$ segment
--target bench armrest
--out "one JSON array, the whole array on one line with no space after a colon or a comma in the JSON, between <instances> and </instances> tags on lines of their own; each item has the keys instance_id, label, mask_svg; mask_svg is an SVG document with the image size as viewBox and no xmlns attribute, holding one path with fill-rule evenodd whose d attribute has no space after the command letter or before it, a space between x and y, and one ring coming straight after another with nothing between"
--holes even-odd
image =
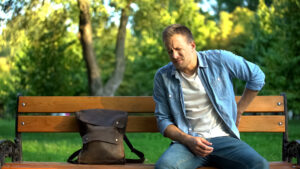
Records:
<instances>
[{"instance_id":1,"label":"bench armrest","mask_svg":"<svg viewBox=\"0 0 300 169\"><path fill-rule=\"evenodd\" d=\"M13 141L9 140L0 140L0 169L1 167L5 163L5 159L8 157L9 159L10 157L13 162L16 161L18 152L18 150L17 146Z\"/></svg>"},{"instance_id":2,"label":"bench armrest","mask_svg":"<svg viewBox=\"0 0 300 169\"><path fill-rule=\"evenodd\" d=\"M291 162L292 160L292 158L296 158L297 160L297 165L299 165L300 167L300 140L296 140L289 142L287 145L287 152L288 162Z\"/></svg>"}]
</instances>

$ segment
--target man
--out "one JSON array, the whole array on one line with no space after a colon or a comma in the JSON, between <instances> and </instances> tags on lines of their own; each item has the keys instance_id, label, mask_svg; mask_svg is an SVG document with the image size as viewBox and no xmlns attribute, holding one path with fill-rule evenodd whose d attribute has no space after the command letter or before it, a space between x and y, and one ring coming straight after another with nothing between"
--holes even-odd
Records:
<instances>
[{"instance_id":1,"label":"man","mask_svg":"<svg viewBox=\"0 0 300 169\"><path fill-rule=\"evenodd\" d=\"M226 169L265 169L269 168L268 162L247 144L239 139L239 134L238 127L241 115L263 86L265 76L258 66L243 59L227 51L216 50L197 52L195 43L190 30L186 27L178 24L174 24L166 28L163 32L163 40L171 62L158 70L155 76L153 96L156 104L155 112L160 132L166 137L170 138L173 142L156 164L156 169L166 169L170 168L185 169L193 169L202 166L214 166ZM233 77L246 81L246 87L240 100L236 105L232 81Z\"/></svg>"}]
</instances>

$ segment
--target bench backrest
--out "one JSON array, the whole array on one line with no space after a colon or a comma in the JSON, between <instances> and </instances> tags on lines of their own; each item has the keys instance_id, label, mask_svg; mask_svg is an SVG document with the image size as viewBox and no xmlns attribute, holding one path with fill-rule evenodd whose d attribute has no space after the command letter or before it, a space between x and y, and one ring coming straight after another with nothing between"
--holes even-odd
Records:
<instances>
[{"instance_id":1,"label":"bench backrest","mask_svg":"<svg viewBox=\"0 0 300 169\"><path fill-rule=\"evenodd\" d=\"M75 117L73 115L74 112L85 109L93 109L97 108L118 110L127 111L129 114L129 119L127 128L127 132L158 132L156 121L153 113L155 108L155 104L151 96L121 96L105 97L97 96L93 97L83 96L20 96L18 101L17 124L16 132L20 133L25 132L77 132L78 130ZM285 96L257 96L249 106L245 112L251 112L251 115L243 115L238 129L242 132L280 132L284 133L286 130L286 101ZM53 116L53 113L70 113L70 116ZM236 99L237 101L241 98L237 95ZM253 113L258 113L261 115L256 115Z\"/></svg>"}]
</instances>

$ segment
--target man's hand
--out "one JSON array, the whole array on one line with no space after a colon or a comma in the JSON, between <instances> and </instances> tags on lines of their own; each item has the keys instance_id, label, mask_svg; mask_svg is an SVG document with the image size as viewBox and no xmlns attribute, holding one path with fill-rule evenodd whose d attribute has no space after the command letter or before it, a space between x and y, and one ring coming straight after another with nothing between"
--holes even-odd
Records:
<instances>
[{"instance_id":1,"label":"man's hand","mask_svg":"<svg viewBox=\"0 0 300 169\"><path fill-rule=\"evenodd\" d=\"M163 135L175 141L177 141L187 146L190 150L192 152L196 155L204 157L210 154L213 150L212 146L211 148L212 143L208 142L206 139L199 137L195 137L187 134L183 132L178 128L174 125L169 125L166 129Z\"/></svg>"},{"instance_id":2,"label":"man's hand","mask_svg":"<svg viewBox=\"0 0 300 169\"><path fill-rule=\"evenodd\" d=\"M203 157L207 156L208 155L213 152L213 147L211 147L212 143L209 142L205 139L200 137L196 137L190 136L187 141L186 144L191 151L196 155Z\"/></svg>"}]
</instances>

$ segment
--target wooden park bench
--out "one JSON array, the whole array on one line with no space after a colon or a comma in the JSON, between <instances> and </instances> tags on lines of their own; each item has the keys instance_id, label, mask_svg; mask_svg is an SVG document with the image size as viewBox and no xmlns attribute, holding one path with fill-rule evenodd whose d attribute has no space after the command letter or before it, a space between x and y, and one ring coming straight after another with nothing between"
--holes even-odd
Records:
<instances>
[{"instance_id":1,"label":"wooden park bench","mask_svg":"<svg viewBox=\"0 0 300 169\"><path fill-rule=\"evenodd\" d=\"M16 137L14 141L5 140L0 142L0 153L2 169L29 169L33 168L52 169L117 169L121 168L128 169L153 169L155 164L136 164L114 165L82 165L58 162L26 162L22 161L22 133L35 132L78 132L77 122L74 116L53 116L52 113L72 113L84 109L93 109L97 108L119 110L127 111L129 114L129 119L127 127L127 132L158 132L155 118L153 114L155 106L152 96L128 96L100 97L70 96L20 96L18 100L18 106L16 118ZM239 127L240 132L271 132L282 133L282 161L278 162L270 162L270 169L285 169L300 168L299 161L299 141L288 142L288 133L287 108L286 95L279 96L257 96L245 112L251 112L251 114L243 115ZM297 161L298 165L294 165L289 162L293 157L297 157ZM4 163L5 157L10 157L13 162ZM200 169L215 169L212 167L203 167ZM235 100L239 100L239 95ZM259 116L254 114L259 112Z\"/></svg>"}]
</instances>

